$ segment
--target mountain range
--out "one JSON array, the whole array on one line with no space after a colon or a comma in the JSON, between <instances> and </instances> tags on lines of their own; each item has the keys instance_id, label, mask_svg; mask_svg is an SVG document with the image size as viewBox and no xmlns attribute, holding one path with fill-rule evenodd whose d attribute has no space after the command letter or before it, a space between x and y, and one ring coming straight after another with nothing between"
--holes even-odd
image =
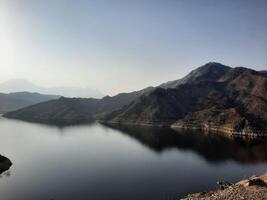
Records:
<instances>
[{"instance_id":1,"label":"mountain range","mask_svg":"<svg viewBox=\"0 0 267 200\"><path fill-rule=\"evenodd\" d=\"M43 94L53 94L68 97L77 97L90 98L90 97L97 98L101 98L105 96L100 92L96 90L90 88L86 88L66 87L42 87L34 84L26 80L22 79L12 79L7 81L0 84L0 92L6 93L23 92L25 91L35 93L35 92Z\"/></svg>"},{"instance_id":2,"label":"mountain range","mask_svg":"<svg viewBox=\"0 0 267 200\"><path fill-rule=\"evenodd\" d=\"M45 102L29 106L30 107L23 108L13 112L6 113L3 117L13 118L44 123L63 124L69 124L84 123L93 121L93 120L102 118L109 113L113 111L117 110L126 105L132 101L148 91L154 88L150 87L143 90L135 92L127 93L121 93L113 97L107 96L101 99L91 98L70 98L62 97L58 99Z\"/></svg>"},{"instance_id":3,"label":"mountain range","mask_svg":"<svg viewBox=\"0 0 267 200\"><path fill-rule=\"evenodd\" d=\"M105 97L101 99L66 98L62 98L35 105L5 114L5 117L34 121L45 122L84 122L92 120L98 120L107 123L172 126L172 128L181 129L201 129L209 131L214 131L223 132L230 135L245 135L258 136L267 134L266 128L267 122L267 74L263 71L256 71L251 69L240 67L233 68L219 63L210 62L192 71L184 78L162 84L157 87L151 87L136 92L119 94L112 97Z\"/></svg>"},{"instance_id":4,"label":"mountain range","mask_svg":"<svg viewBox=\"0 0 267 200\"><path fill-rule=\"evenodd\" d=\"M23 92L17 92L15 93L0 93L0 114L12 111L23 108L24 107L42 102L45 102L53 99L57 99L61 96L53 95L45 95L37 93Z\"/></svg>"}]
</instances>

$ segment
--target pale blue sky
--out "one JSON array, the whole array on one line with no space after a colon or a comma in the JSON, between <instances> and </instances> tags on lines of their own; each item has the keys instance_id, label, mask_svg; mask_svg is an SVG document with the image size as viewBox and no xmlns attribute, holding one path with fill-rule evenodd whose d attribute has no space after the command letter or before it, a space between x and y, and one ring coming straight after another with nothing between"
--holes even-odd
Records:
<instances>
[{"instance_id":1,"label":"pale blue sky","mask_svg":"<svg viewBox=\"0 0 267 200\"><path fill-rule=\"evenodd\" d=\"M166 81L180 78L196 67L211 61L215 61L232 66L245 66L260 70L267 69L267 0L261 0L133 0L0 0L0 82L13 78L23 78L43 86L71 86L96 88L105 93L114 94L119 92L137 90L150 85L154 86Z\"/></svg>"}]
</instances>

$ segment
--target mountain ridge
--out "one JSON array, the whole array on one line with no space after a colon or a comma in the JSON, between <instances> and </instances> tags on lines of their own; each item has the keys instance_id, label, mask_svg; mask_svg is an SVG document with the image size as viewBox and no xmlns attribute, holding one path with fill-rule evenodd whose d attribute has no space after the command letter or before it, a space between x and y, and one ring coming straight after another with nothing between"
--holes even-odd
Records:
<instances>
[{"instance_id":1,"label":"mountain ridge","mask_svg":"<svg viewBox=\"0 0 267 200\"><path fill-rule=\"evenodd\" d=\"M266 74L246 68L228 68L223 73L218 75L215 80L206 80L188 81L191 83L176 83L175 87L171 83L171 87L177 90L174 102L168 103L171 98L165 99L166 94L162 95L157 93L150 95L153 100L146 100L149 96L143 97L143 101L136 101L116 112L115 116L111 114L103 121L108 121L111 123L120 123L154 125L167 125L173 128L184 129L201 129L209 131L214 131L223 132L230 135L238 135L263 136L267 134L266 128L267 120L267 95L267 79ZM155 106L142 108L146 101L152 102L156 99L152 95L168 104L164 105L159 103ZM174 120L163 116L171 116L169 105L176 114L176 123ZM174 110L178 106L184 106L186 112L179 111ZM166 87L165 91L171 95L172 91ZM192 94L184 94L183 91L190 91ZM195 95L200 93L200 97ZM197 101L192 102L193 98ZM157 119L161 119L159 123Z\"/></svg>"},{"instance_id":2,"label":"mountain ridge","mask_svg":"<svg viewBox=\"0 0 267 200\"><path fill-rule=\"evenodd\" d=\"M39 103L54 99L57 99L61 96L53 95L45 95L37 93L23 92L17 92L15 93L0 93L0 113L4 113L20 109L21 108L38 103Z\"/></svg>"},{"instance_id":3,"label":"mountain ridge","mask_svg":"<svg viewBox=\"0 0 267 200\"><path fill-rule=\"evenodd\" d=\"M266 128L267 118L267 77L266 73L241 67L233 68L214 62L210 62L192 71L184 78L162 84L158 86L131 93L124 93L111 97L106 97L99 100L93 100L87 101L84 115L84 119L88 118L108 123L148 125L156 125L171 126L172 128L187 129L191 128L222 132L230 135L237 134L260 136L267 134ZM6 117L24 119L27 114L31 113L33 118L38 114L31 112L29 108L25 108L21 110L5 114ZM45 107L41 109L43 104L38 104L36 110L41 114ZM126 95L121 101L117 101L124 95ZM78 112L78 110L72 109L71 112Z\"/></svg>"},{"instance_id":4,"label":"mountain ridge","mask_svg":"<svg viewBox=\"0 0 267 200\"><path fill-rule=\"evenodd\" d=\"M37 104L11 112L5 114L2 116L9 118L15 118L24 120L29 121L45 123L64 124L70 124L90 122L96 119L96 118L100 118L108 112L111 112L122 107L122 106L126 105L134 99L145 92L153 88L149 87L142 90L129 93L121 93L112 97L106 96L101 99L91 98L70 98L62 97L57 100L53 100L42 103Z\"/></svg>"},{"instance_id":5,"label":"mountain ridge","mask_svg":"<svg viewBox=\"0 0 267 200\"><path fill-rule=\"evenodd\" d=\"M159 87L166 88L174 88L179 86L180 85L188 83L196 83L203 80L204 77L207 82L207 77L209 81L210 80L215 80L222 76L226 71L231 69L231 67L224 65L220 63L214 62L210 62L196 69L191 71L189 74L182 78L177 80L167 82L160 85L159 86ZM206 76L208 75L209 77Z\"/></svg>"}]
</instances>

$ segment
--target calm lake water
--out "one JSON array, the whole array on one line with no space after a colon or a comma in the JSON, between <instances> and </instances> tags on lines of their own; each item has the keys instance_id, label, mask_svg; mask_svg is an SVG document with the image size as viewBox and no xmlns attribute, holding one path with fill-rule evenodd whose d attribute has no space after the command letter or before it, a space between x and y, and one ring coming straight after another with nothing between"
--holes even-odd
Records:
<instances>
[{"instance_id":1,"label":"calm lake water","mask_svg":"<svg viewBox=\"0 0 267 200\"><path fill-rule=\"evenodd\" d=\"M166 200L179 199L188 193L207 190L216 188L216 181L222 179L230 181L235 181L254 174L258 174L267 171L267 143L261 141L248 143L241 140L232 140L216 135L206 135L202 133L182 133L168 129L145 127L109 127L98 124L82 125L63 127L50 126L0 118L0 153L12 160L13 164L10 170L4 173L0 179L0 200L86 200Z\"/></svg>"}]
</instances>

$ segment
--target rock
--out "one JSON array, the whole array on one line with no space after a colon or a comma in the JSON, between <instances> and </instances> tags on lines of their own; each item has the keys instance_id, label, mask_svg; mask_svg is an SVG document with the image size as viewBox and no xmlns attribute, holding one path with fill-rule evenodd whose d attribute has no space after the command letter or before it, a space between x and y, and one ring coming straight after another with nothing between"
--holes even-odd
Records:
<instances>
[{"instance_id":1,"label":"rock","mask_svg":"<svg viewBox=\"0 0 267 200\"><path fill-rule=\"evenodd\" d=\"M220 187L221 190L223 190L233 185L232 183L225 181L217 181L217 183Z\"/></svg>"},{"instance_id":2,"label":"rock","mask_svg":"<svg viewBox=\"0 0 267 200\"><path fill-rule=\"evenodd\" d=\"M9 159L1 155L0 156L0 174L5 171L9 169L11 167L12 163Z\"/></svg>"},{"instance_id":3,"label":"rock","mask_svg":"<svg viewBox=\"0 0 267 200\"><path fill-rule=\"evenodd\" d=\"M266 200L267 198L267 189L266 185L267 179L267 173L258 177L256 176L251 177L248 179L242 180L237 183L233 184L223 181L219 181L216 183L225 188L222 190L216 190L204 193L201 193L191 194L185 197L184 200L222 200L226 199L237 200L241 199L252 200ZM252 186L254 187L249 187Z\"/></svg>"},{"instance_id":4,"label":"rock","mask_svg":"<svg viewBox=\"0 0 267 200\"><path fill-rule=\"evenodd\" d=\"M266 187L267 185L266 184L262 179L258 178L252 178L254 179L249 179L248 182L248 186L261 186Z\"/></svg>"}]
</instances>

